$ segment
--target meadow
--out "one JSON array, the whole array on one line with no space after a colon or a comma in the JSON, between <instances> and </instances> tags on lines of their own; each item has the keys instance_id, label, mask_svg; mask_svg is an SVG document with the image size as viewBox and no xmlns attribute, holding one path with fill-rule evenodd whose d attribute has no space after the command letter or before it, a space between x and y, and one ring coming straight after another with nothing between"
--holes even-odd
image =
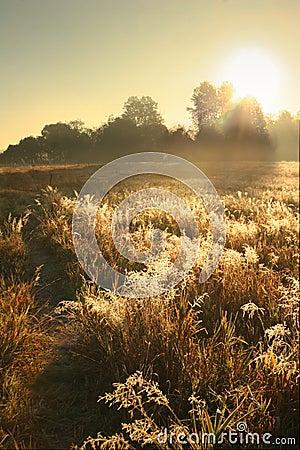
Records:
<instances>
[{"instance_id":1,"label":"meadow","mask_svg":"<svg viewBox=\"0 0 300 450\"><path fill-rule=\"evenodd\" d=\"M176 259L180 237L177 226L171 216L156 209L139 214L131 224L132 241L140 251L149 248L148 232L157 227L165 230L167 237L165 260L145 265L128 261L117 252L110 234L110 225L115 208L130 192L152 186L168 189L186 201L195 216L201 236L200 250L193 268L180 284L160 296L142 299L120 297L96 286L84 275L73 248L71 225L76 196L87 179L99 167L94 165L0 168L0 447L4 449L145 449L271 448L297 448L297 443L286 439L298 437L299 268L299 209L298 162L223 162L200 162L199 167L210 179L220 195L226 214L227 240L222 258L212 277L199 285L199 274L209 247L211 235L207 214L201 202L184 186L174 180L151 176L135 177L119 184L106 197L98 210L96 232L100 249L110 263L121 272L140 276L157 273ZM201 438L213 434L218 441L227 430L272 435L271 444L244 441L240 446L231 444L225 437L223 443L213 443ZM187 445L174 437L193 433L194 438ZM157 439L167 429L174 439ZM247 429L238 429L242 422Z\"/></svg>"}]
</instances>

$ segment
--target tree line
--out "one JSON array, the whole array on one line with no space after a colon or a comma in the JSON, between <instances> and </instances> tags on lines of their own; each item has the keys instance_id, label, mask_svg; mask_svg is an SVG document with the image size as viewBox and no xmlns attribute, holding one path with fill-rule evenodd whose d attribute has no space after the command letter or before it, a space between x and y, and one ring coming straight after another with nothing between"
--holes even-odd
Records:
<instances>
[{"instance_id":1,"label":"tree line","mask_svg":"<svg viewBox=\"0 0 300 450\"><path fill-rule=\"evenodd\" d=\"M168 129L158 109L158 103L148 96L137 97L133 95L124 102L122 114L118 117L110 116L106 123L93 129L85 127L82 121L61 122L45 125L38 137L30 136L20 140L18 144L9 146L0 156L0 164L27 164L31 165L89 163L104 163L120 156L130 153L148 151L165 151L198 160L205 159L231 159L298 160L298 127L300 112L293 116L287 111L281 112L277 119L264 115L261 106L255 98L248 97L233 102L233 86L226 81L219 88L204 80L194 91L188 109L193 125L188 129L182 125Z\"/></svg>"}]
</instances>

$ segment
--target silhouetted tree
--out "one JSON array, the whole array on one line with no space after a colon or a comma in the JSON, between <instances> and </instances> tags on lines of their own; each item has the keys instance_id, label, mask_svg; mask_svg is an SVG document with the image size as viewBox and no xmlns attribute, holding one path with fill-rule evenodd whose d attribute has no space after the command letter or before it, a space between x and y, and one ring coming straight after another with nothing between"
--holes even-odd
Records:
<instances>
[{"instance_id":1,"label":"silhouetted tree","mask_svg":"<svg viewBox=\"0 0 300 450\"><path fill-rule=\"evenodd\" d=\"M290 112L285 110L280 113L277 119L269 120L268 124L268 128L270 136L275 148L275 155L276 159L281 160L299 160L299 122L300 114L295 114L293 117Z\"/></svg>"},{"instance_id":2,"label":"silhouetted tree","mask_svg":"<svg viewBox=\"0 0 300 450\"><path fill-rule=\"evenodd\" d=\"M47 151L44 147L41 139L30 136L25 138L21 139L19 143L15 145L9 145L7 149L3 154L2 158L3 162L10 164L22 164L26 165L47 164L48 160L48 156Z\"/></svg>"},{"instance_id":3,"label":"silhouetted tree","mask_svg":"<svg viewBox=\"0 0 300 450\"><path fill-rule=\"evenodd\" d=\"M225 81L218 89L207 81L203 81L199 86L195 88L191 100L194 106L186 108L190 112L193 123L195 127L196 135L205 132L209 134L214 133L217 121L228 109L232 96L233 89L231 84Z\"/></svg>"},{"instance_id":4,"label":"silhouetted tree","mask_svg":"<svg viewBox=\"0 0 300 450\"><path fill-rule=\"evenodd\" d=\"M231 159L245 159L268 160L274 158L273 152L274 148L272 146L267 127L267 123L260 105L256 99L251 97L247 97L239 101L237 105L223 116L222 125L223 134L227 143L224 147L225 153L225 157Z\"/></svg>"},{"instance_id":5,"label":"silhouetted tree","mask_svg":"<svg viewBox=\"0 0 300 450\"><path fill-rule=\"evenodd\" d=\"M255 98L246 98L234 105L232 101L233 86L226 81L218 88L205 81L194 89L192 100L193 106L189 108L195 129L187 131L181 126L168 130L158 109L158 104L150 96L130 96L124 104L121 117L110 116L107 122L92 130L85 127L83 121L77 120L66 123L59 122L45 125L40 136L21 139L18 145L9 145L6 151L0 155L0 164L57 164L66 163L105 162L128 153L146 151L167 151L187 154L191 157L209 159L244 158L272 158L293 160L298 158L299 126L300 112L293 116L287 111L283 111L276 120L271 117L265 117L259 104ZM276 153L271 155L272 146L276 148Z\"/></svg>"},{"instance_id":6,"label":"silhouetted tree","mask_svg":"<svg viewBox=\"0 0 300 450\"><path fill-rule=\"evenodd\" d=\"M219 118L229 110L232 106L233 86L231 83L227 82L223 82L219 88L217 90L217 103L218 101L217 110L218 118Z\"/></svg>"},{"instance_id":7,"label":"silhouetted tree","mask_svg":"<svg viewBox=\"0 0 300 450\"><path fill-rule=\"evenodd\" d=\"M167 144L166 146L168 151L169 151L176 154L185 152L187 149L191 148L193 144L193 140L188 132L183 125L179 125L176 127L174 127L169 130L168 131Z\"/></svg>"},{"instance_id":8,"label":"silhouetted tree","mask_svg":"<svg viewBox=\"0 0 300 450\"><path fill-rule=\"evenodd\" d=\"M137 126L154 126L163 124L163 120L158 110L158 103L153 100L150 96L142 96L140 99L136 96L131 96L124 104L122 118L130 120Z\"/></svg>"},{"instance_id":9,"label":"silhouetted tree","mask_svg":"<svg viewBox=\"0 0 300 450\"><path fill-rule=\"evenodd\" d=\"M96 148L97 154L96 159L99 161L108 161L125 154L138 151L141 144L141 136L137 126L133 121L128 119L119 117L115 118L111 116L108 121L97 130L97 135Z\"/></svg>"},{"instance_id":10,"label":"silhouetted tree","mask_svg":"<svg viewBox=\"0 0 300 450\"><path fill-rule=\"evenodd\" d=\"M70 123L59 123L47 125L44 127L41 133L49 155L49 161L57 163L78 163L88 161L91 154L92 144L90 136L83 128L83 123L79 121L74 121Z\"/></svg>"},{"instance_id":11,"label":"silhouetted tree","mask_svg":"<svg viewBox=\"0 0 300 450\"><path fill-rule=\"evenodd\" d=\"M235 140L253 139L262 141L268 139L268 134L266 121L260 105L256 99L252 97L248 97L241 100L234 109L228 112L225 118L223 129L226 136Z\"/></svg>"},{"instance_id":12,"label":"silhouetted tree","mask_svg":"<svg viewBox=\"0 0 300 450\"><path fill-rule=\"evenodd\" d=\"M200 86L195 88L191 100L194 106L187 108L191 115L192 120L196 129L198 133L202 131L204 127L210 127L214 124L217 117L217 95L216 88L210 83L205 81L200 84Z\"/></svg>"}]
</instances>

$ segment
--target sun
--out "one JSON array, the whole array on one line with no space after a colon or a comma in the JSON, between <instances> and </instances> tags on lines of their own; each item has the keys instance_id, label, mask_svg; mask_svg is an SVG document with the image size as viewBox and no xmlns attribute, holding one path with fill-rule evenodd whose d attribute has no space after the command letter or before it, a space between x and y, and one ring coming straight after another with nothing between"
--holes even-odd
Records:
<instances>
[{"instance_id":1,"label":"sun","mask_svg":"<svg viewBox=\"0 0 300 450\"><path fill-rule=\"evenodd\" d=\"M264 50L258 49L244 49L234 54L232 58L227 63L223 72L222 79L232 83L234 87L234 94L235 98L239 98L249 96L254 96L261 105L264 111L268 113L274 112L274 108L277 102L276 101L279 94L281 75L280 67L270 53Z\"/></svg>"}]
</instances>

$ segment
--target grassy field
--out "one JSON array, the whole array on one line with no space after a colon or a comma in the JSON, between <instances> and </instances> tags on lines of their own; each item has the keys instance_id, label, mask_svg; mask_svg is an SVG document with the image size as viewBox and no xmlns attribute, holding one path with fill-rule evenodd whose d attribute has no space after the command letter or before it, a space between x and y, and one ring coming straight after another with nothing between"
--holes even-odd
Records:
<instances>
[{"instance_id":1,"label":"grassy field","mask_svg":"<svg viewBox=\"0 0 300 450\"><path fill-rule=\"evenodd\" d=\"M115 206L132 191L154 185L170 190L185 200L193 211L201 234L201 245L194 269L177 287L157 297L142 299L122 298L97 288L84 275L74 252L71 230L72 215L77 193L97 166L75 166L0 168L0 415L0 449L67 449L71 448L136 449L277 448L297 448L296 443L289 446L286 439L298 436L298 356L299 336L298 167L296 162L216 162L198 164L219 192L226 213L227 239L223 257L213 275L203 284L199 285L198 276L210 244L210 231L206 211L196 197L179 183L157 177L134 178L122 183L107 196L98 211L96 233L102 253L120 272L155 273L173 261L178 253L178 228L170 216L155 210L140 214L132 224L132 240L140 251L148 248L147 233L151 227L166 229L168 236L166 261L142 267L124 260L117 252L110 234L110 224ZM205 433L213 433L219 440L224 432L237 430L240 422L246 423L248 432L272 435L271 442L281 438L281 444L247 443L233 445L225 438L223 445L200 442ZM181 433L195 433L189 444L180 443L176 438ZM165 443L157 438L164 429L169 431Z\"/></svg>"}]
</instances>

